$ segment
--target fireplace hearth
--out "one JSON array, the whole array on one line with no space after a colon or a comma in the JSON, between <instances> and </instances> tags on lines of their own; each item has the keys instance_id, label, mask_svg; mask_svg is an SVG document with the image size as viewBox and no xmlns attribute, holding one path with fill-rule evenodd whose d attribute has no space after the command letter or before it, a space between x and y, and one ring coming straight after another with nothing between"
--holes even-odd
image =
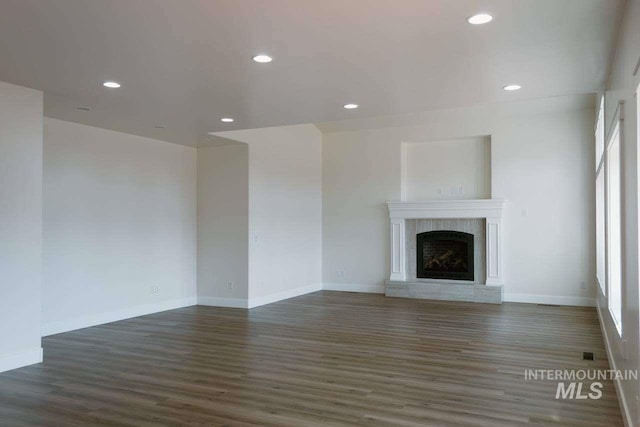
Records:
<instances>
[{"instance_id":1,"label":"fireplace hearth","mask_svg":"<svg viewBox=\"0 0 640 427\"><path fill-rule=\"evenodd\" d=\"M474 281L474 238L472 234L456 231L430 231L417 234L417 266L416 270L417 278Z\"/></svg>"}]
</instances>

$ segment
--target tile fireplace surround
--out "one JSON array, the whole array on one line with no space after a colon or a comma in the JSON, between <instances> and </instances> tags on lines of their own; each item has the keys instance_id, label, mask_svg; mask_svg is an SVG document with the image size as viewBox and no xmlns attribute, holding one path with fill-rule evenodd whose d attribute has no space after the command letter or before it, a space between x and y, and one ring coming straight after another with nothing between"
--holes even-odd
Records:
<instances>
[{"instance_id":1,"label":"tile fireplace surround","mask_svg":"<svg viewBox=\"0 0 640 427\"><path fill-rule=\"evenodd\" d=\"M503 297L502 264L502 222L504 201L495 199L483 199L479 200L452 200L396 202L387 202L390 217L391 247L391 278L386 282L385 295L392 297L417 298L427 299L495 303L502 303ZM409 254L408 248L414 247L419 222L414 220L435 220L428 225L439 224L438 229L444 229L445 225L455 228L459 231L471 231L463 228L477 229L479 220L484 222L484 232L474 232L474 238L480 240L475 247L481 246L484 251L478 251L475 256L484 260L484 269L478 270L474 281L458 281L434 279L417 279L410 271L416 261L415 254ZM409 228L412 232L406 233Z\"/></svg>"}]
</instances>

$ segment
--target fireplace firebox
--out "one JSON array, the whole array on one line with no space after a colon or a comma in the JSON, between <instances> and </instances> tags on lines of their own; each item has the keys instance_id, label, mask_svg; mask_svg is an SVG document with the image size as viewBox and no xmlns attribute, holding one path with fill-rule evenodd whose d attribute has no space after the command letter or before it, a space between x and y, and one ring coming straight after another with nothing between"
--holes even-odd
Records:
<instances>
[{"instance_id":1,"label":"fireplace firebox","mask_svg":"<svg viewBox=\"0 0 640 427\"><path fill-rule=\"evenodd\" d=\"M417 278L423 278L457 280L474 281L474 238L473 234L456 231L430 231L417 234Z\"/></svg>"}]
</instances>

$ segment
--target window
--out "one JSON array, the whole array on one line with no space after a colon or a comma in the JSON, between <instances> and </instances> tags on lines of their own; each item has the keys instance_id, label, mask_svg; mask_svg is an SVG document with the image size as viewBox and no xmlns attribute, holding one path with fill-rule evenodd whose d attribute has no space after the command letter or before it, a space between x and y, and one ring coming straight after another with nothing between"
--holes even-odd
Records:
<instances>
[{"instance_id":1,"label":"window","mask_svg":"<svg viewBox=\"0 0 640 427\"><path fill-rule=\"evenodd\" d=\"M616 120L608 144L606 158L607 188L607 218L608 280L609 310L620 334L622 334L622 284L621 241L621 159L620 152L621 140L620 121Z\"/></svg>"},{"instance_id":2,"label":"window","mask_svg":"<svg viewBox=\"0 0 640 427\"><path fill-rule=\"evenodd\" d=\"M596 128L595 132L596 150L596 160L595 158L596 166L597 171L601 166L604 153L605 143L604 101L604 96L600 96L600 104L598 112Z\"/></svg>"},{"instance_id":3,"label":"window","mask_svg":"<svg viewBox=\"0 0 640 427\"><path fill-rule=\"evenodd\" d=\"M604 172L604 168L602 165L597 172L596 183L596 277L603 295L606 295L606 281L605 258L605 193Z\"/></svg>"},{"instance_id":4,"label":"window","mask_svg":"<svg viewBox=\"0 0 640 427\"><path fill-rule=\"evenodd\" d=\"M605 139L604 122L604 96L600 96L600 101L595 132L596 152L596 278L603 295L606 295L605 244L605 205L604 152Z\"/></svg>"}]
</instances>

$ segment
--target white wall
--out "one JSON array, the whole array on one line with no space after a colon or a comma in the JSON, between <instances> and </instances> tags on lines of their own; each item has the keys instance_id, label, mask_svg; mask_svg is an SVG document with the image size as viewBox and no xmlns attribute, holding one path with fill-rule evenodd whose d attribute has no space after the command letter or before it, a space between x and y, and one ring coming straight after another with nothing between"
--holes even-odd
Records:
<instances>
[{"instance_id":1,"label":"white wall","mask_svg":"<svg viewBox=\"0 0 640 427\"><path fill-rule=\"evenodd\" d=\"M403 167L402 184L403 200L414 201L437 199L482 199L491 198L491 173L490 138L485 137L439 141L415 142L406 142L402 144Z\"/></svg>"},{"instance_id":2,"label":"white wall","mask_svg":"<svg viewBox=\"0 0 640 427\"><path fill-rule=\"evenodd\" d=\"M224 132L216 135L249 144L249 305L254 306L321 289L321 247L322 223L321 180L322 142L321 133L313 124Z\"/></svg>"},{"instance_id":3,"label":"white wall","mask_svg":"<svg viewBox=\"0 0 640 427\"><path fill-rule=\"evenodd\" d=\"M624 118L622 130L622 150L623 226L622 230L623 242L622 337L620 337L608 311L607 299L599 291L598 304L605 337L610 353L610 361L616 369L636 369L640 366L639 347L639 296L638 283L639 279L638 248L638 179L640 155L638 148L638 113L635 92L640 82L640 73L633 75L640 55L640 1L632 0L627 3L620 35L605 97L606 134L609 135L617 105L620 101L624 102ZM640 387L637 381L620 381L617 386L626 419L629 426L640 425L638 398Z\"/></svg>"},{"instance_id":4,"label":"white wall","mask_svg":"<svg viewBox=\"0 0 640 427\"><path fill-rule=\"evenodd\" d=\"M43 146L42 123L43 96L41 92L0 82L0 372L42 361L40 326L42 234L42 160Z\"/></svg>"},{"instance_id":5,"label":"white wall","mask_svg":"<svg viewBox=\"0 0 640 427\"><path fill-rule=\"evenodd\" d=\"M592 304L595 293L594 274L594 202L592 177L593 149L593 117L592 100L584 110L580 100L559 100L534 101L500 107L490 106L423 113L412 119L416 124L348 131L343 124L324 127L323 158L323 280L327 289L383 291L384 282L389 276L389 222L386 201L401 199L401 146L403 141L443 140L491 135L492 197L508 200L504 228L504 260L505 296L506 300L567 304Z\"/></svg>"},{"instance_id":6,"label":"white wall","mask_svg":"<svg viewBox=\"0 0 640 427\"><path fill-rule=\"evenodd\" d=\"M400 199L401 183L401 138L386 129L378 130L331 133L323 135L323 284L326 289L385 292L383 286L389 275L389 217L385 202Z\"/></svg>"},{"instance_id":7,"label":"white wall","mask_svg":"<svg viewBox=\"0 0 640 427\"><path fill-rule=\"evenodd\" d=\"M248 161L248 146L243 144L198 149L198 300L201 304L246 307L248 298L248 237L249 215L248 198L249 184Z\"/></svg>"},{"instance_id":8,"label":"white wall","mask_svg":"<svg viewBox=\"0 0 640 427\"><path fill-rule=\"evenodd\" d=\"M560 114L546 114L527 117L513 117L499 125L492 142L492 167L493 197L505 199L509 202L503 230L505 241L503 260L506 281L505 298L515 301L594 305L595 288L595 182L589 179L593 176L594 137L593 132L594 110L585 110Z\"/></svg>"},{"instance_id":9,"label":"white wall","mask_svg":"<svg viewBox=\"0 0 640 427\"><path fill-rule=\"evenodd\" d=\"M183 306L194 304L196 293L196 149L117 132L46 118L45 122L44 177L44 234L43 327L45 335Z\"/></svg>"}]
</instances>

